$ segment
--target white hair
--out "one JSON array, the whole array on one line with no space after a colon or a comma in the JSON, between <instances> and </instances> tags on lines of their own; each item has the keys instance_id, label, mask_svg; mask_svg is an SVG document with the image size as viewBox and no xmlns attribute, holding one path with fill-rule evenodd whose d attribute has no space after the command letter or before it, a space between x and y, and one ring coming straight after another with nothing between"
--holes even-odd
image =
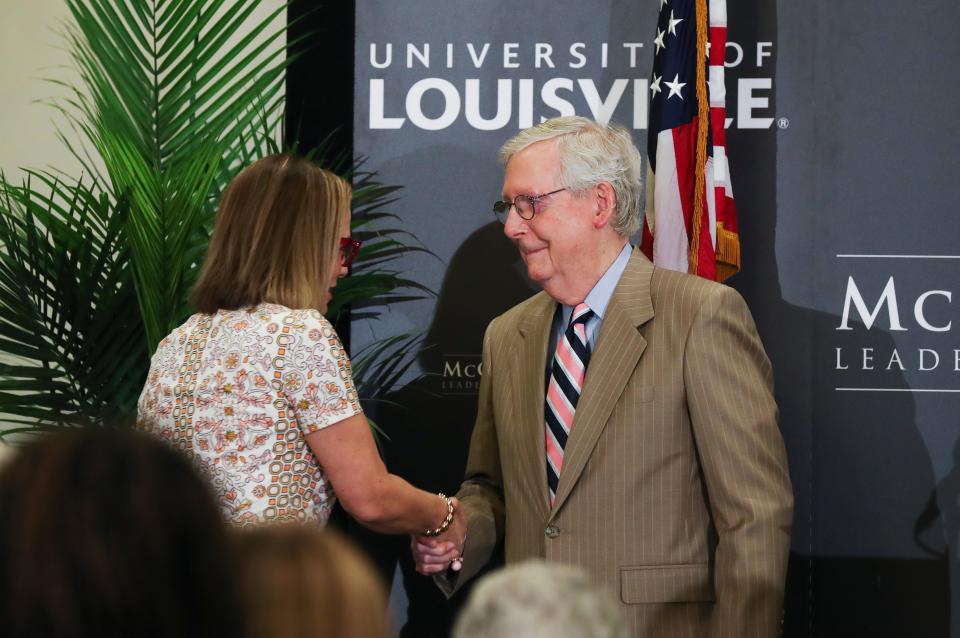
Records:
<instances>
[{"instance_id":1,"label":"white hair","mask_svg":"<svg viewBox=\"0 0 960 638\"><path fill-rule=\"evenodd\" d=\"M616 603L608 592L597 587L583 570L572 567L545 563L541 561L530 561L503 569L482 579L472 593L467 604L457 619L452 636L458 638L628 638L627 628Z\"/></svg>"},{"instance_id":2,"label":"white hair","mask_svg":"<svg viewBox=\"0 0 960 638\"><path fill-rule=\"evenodd\" d=\"M617 212L611 227L620 235L629 236L637 232L641 224L642 169L641 156L626 128L616 124L602 124L581 116L569 116L550 119L520 132L501 147L500 160L505 167L511 157L534 143L556 139L561 162L560 177L562 186L574 193L581 192L601 182L609 182L616 195Z\"/></svg>"}]
</instances>

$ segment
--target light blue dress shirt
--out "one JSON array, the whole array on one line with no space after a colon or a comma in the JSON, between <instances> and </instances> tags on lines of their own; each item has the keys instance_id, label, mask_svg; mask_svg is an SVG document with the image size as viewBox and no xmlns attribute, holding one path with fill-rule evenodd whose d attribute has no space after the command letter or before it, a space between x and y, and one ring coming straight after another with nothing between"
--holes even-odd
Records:
<instances>
[{"instance_id":1,"label":"light blue dress shirt","mask_svg":"<svg viewBox=\"0 0 960 638\"><path fill-rule=\"evenodd\" d=\"M615 260L585 298L585 302L594 314L586 323L585 327L588 344L591 352L595 349L597 336L607 307L614 291L626 267L633 249L629 241ZM558 310L555 314L552 328L547 361L547 377L548 381L553 362L554 355L559 338L570 322L574 307L558 304Z\"/></svg>"}]
</instances>

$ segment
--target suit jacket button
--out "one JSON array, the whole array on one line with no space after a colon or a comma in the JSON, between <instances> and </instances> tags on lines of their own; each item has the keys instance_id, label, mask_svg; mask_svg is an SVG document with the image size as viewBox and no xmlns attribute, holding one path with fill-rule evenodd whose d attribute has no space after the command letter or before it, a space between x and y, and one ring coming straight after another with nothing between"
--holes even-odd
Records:
<instances>
[{"instance_id":1,"label":"suit jacket button","mask_svg":"<svg viewBox=\"0 0 960 638\"><path fill-rule=\"evenodd\" d=\"M550 525L545 528L545 533L546 537L551 538L557 538L560 534L560 529L554 525Z\"/></svg>"}]
</instances>

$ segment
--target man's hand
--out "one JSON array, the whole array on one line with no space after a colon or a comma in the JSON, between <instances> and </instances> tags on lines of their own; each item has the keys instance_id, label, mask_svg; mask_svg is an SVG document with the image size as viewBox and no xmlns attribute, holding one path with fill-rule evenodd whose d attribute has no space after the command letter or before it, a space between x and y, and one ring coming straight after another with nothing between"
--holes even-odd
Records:
<instances>
[{"instance_id":1,"label":"man's hand","mask_svg":"<svg viewBox=\"0 0 960 638\"><path fill-rule=\"evenodd\" d=\"M417 571L424 575L432 575L443 572L452 567L457 572L460 567L459 559L461 558L466 537L466 521L458 500L454 499L454 517L449 527L444 533L434 537L430 537L421 535L411 536L411 550L416 563Z\"/></svg>"}]
</instances>

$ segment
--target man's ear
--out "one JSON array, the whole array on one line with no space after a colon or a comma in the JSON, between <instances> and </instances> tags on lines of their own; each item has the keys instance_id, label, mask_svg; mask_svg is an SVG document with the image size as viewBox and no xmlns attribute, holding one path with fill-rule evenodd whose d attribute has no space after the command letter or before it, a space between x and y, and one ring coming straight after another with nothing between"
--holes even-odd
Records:
<instances>
[{"instance_id":1,"label":"man's ear","mask_svg":"<svg viewBox=\"0 0 960 638\"><path fill-rule=\"evenodd\" d=\"M609 182L601 182L594 186L594 194L596 206L596 212L593 224L595 228L599 229L609 225L616 213L617 205L616 194L612 186Z\"/></svg>"}]
</instances>

